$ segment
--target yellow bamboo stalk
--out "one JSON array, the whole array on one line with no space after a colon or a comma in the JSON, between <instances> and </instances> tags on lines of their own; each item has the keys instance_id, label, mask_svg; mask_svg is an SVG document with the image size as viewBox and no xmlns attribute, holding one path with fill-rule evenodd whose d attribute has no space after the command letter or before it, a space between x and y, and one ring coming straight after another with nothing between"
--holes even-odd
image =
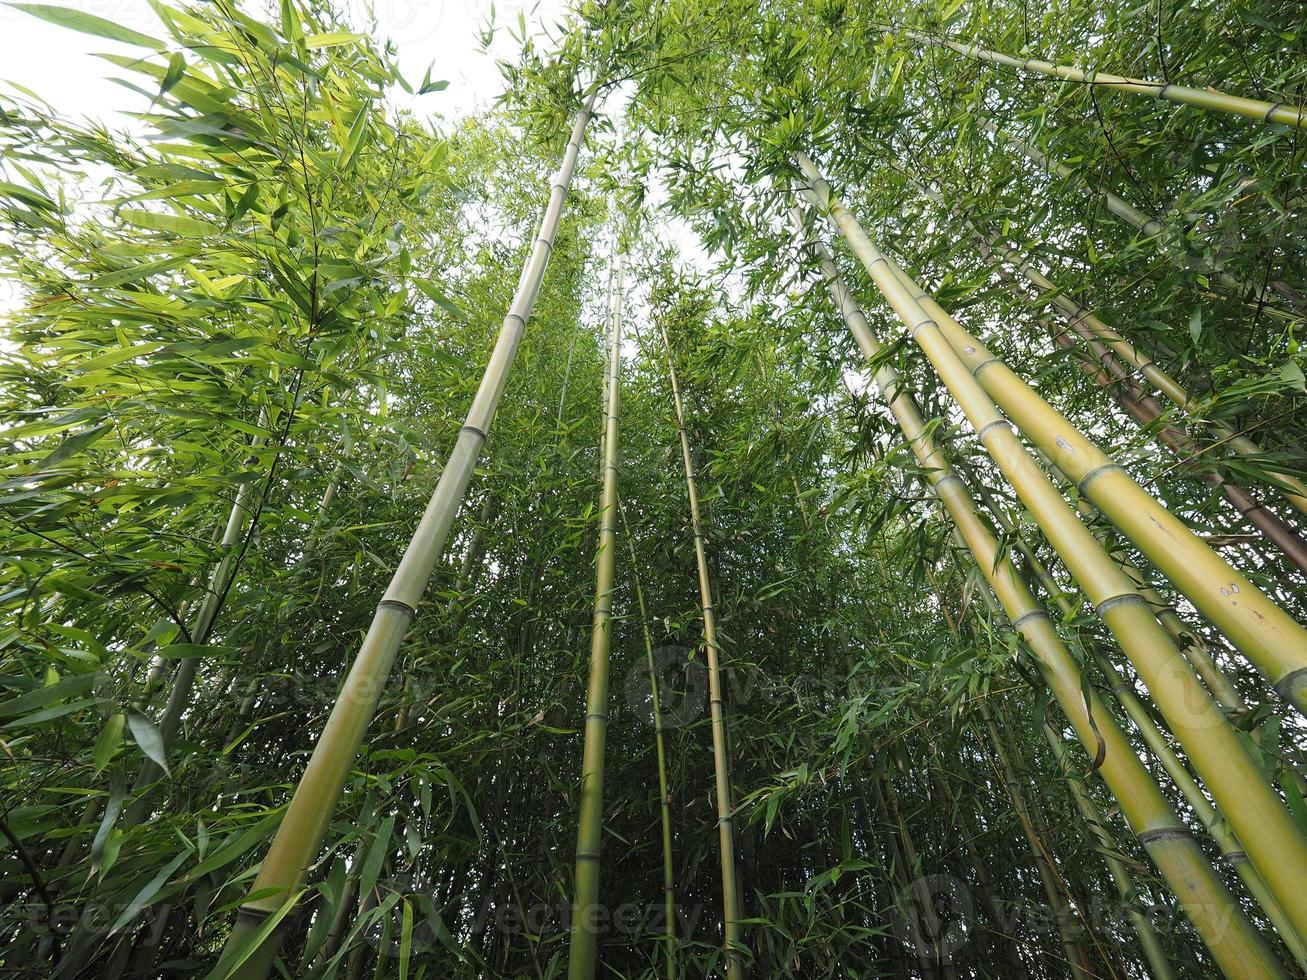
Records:
<instances>
[{"instance_id":1,"label":"yellow bamboo stalk","mask_svg":"<svg viewBox=\"0 0 1307 980\"><path fill-rule=\"evenodd\" d=\"M1083 686L1081 672L1053 626L978 511L965 485L935 444L927 424L893 368L883 362L884 346L875 338L862 311L849 292L824 244L812 241L828 289L847 326L868 361L879 364L873 378L918 461L925 480L944 507L1016 632L1026 641L1044 679L1091 757L1102 747L1102 764L1096 771L1107 784L1131 828L1171 888L1224 973L1230 977L1278 977L1284 974L1261 936L1245 916L1136 755L1131 744L1095 692Z\"/></svg>"},{"instance_id":2,"label":"yellow bamboo stalk","mask_svg":"<svg viewBox=\"0 0 1307 980\"><path fill-rule=\"evenodd\" d=\"M603 455L603 466L599 540L596 558L596 581L591 641L589 685L586 710L575 866L575 891L570 927L569 980L590 980L595 974L597 959L600 865L602 840L604 767L608 716L613 591L615 575L620 384L620 355L622 324L622 274L620 253L615 263L614 287L611 300Z\"/></svg>"},{"instance_id":3,"label":"yellow bamboo stalk","mask_svg":"<svg viewBox=\"0 0 1307 980\"><path fill-rule=\"evenodd\" d=\"M660 322L659 327L664 346L682 456L696 557L704 632L705 655L708 678L723 898L724 944L729 980L742 980L744 971L740 930L739 888L734 853L733 815L723 701L714 608L691 449L686 431L683 405L666 327Z\"/></svg>"},{"instance_id":4,"label":"yellow bamboo stalk","mask_svg":"<svg viewBox=\"0 0 1307 980\"><path fill-rule=\"evenodd\" d=\"M1254 118L1268 124L1275 123L1307 129L1307 108L1299 108L1287 102L1270 102L1222 93L1210 88L1203 89L1060 65L1033 58L1017 58L971 44L962 44L955 41L914 31L906 31L906 36L919 42L949 49L975 60L1036 72L1074 82L1150 96L1157 99Z\"/></svg>"},{"instance_id":5,"label":"yellow bamboo stalk","mask_svg":"<svg viewBox=\"0 0 1307 980\"><path fill-rule=\"evenodd\" d=\"M955 348L949 338L956 332L966 335L937 304L922 305L923 292L880 252L851 214L832 195L812 161L799 154L799 163L810 184L808 194L837 226L963 410L981 442L1020 495L1142 677L1171 726L1244 843L1252 859L1297 928L1307 927L1307 898L1299 886L1307 877L1307 841L1243 743L1155 618L1136 588L1103 550L1028 453L963 356L967 347ZM1263 597L1265 604L1298 629L1297 625ZM986 352L979 360L997 362ZM1075 432L1063 419L1060 426Z\"/></svg>"},{"instance_id":6,"label":"yellow bamboo stalk","mask_svg":"<svg viewBox=\"0 0 1307 980\"><path fill-rule=\"evenodd\" d=\"M1201 407L1184 386L1132 343L1076 299L1059 288L1020 254L998 241L994 236L985 234L968 221L968 225L979 240L999 253L1032 285L1043 292L1039 299L1051 302L1072 329L1087 340L1091 337L1102 343L1126 364L1136 370L1186 415L1202 420ZM1219 420L1205 420L1224 444L1237 454L1248 457L1261 457L1263 449ZM1300 512L1307 514L1307 484L1292 474L1280 472L1268 466L1286 499ZM1001 274L1006 274L999 265L995 263Z\"/></svg>"}]
</instances>

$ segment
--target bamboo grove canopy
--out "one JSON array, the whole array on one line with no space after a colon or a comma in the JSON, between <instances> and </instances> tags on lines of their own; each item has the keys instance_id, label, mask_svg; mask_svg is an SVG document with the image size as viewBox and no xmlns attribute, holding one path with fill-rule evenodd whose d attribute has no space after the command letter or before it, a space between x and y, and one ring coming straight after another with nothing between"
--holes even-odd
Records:
<instances>
[{"instance_id":1,"label":"bamboo grove canopy","mask_svg":"<svg viewBox=\"0 0 1307 980\"><path fill-rule=\"evenodd\" d=\"M1270 0L1130 4L817 0L583 0L542 40L521 28L498 104L463 117L443 116L439 58L421 81L400 75L395 48L324 1L152 3L158 26L150 35L68 6L12 6L134 52L105 56L133 119L123 131L60 114L22 85L0 86L0 268L14 297L0 319L0 966L6 975L62 977L548 977L1279 978L1307 972L1307 79L1307 26L1300 4Z\"/></svg>"}]
</instances>

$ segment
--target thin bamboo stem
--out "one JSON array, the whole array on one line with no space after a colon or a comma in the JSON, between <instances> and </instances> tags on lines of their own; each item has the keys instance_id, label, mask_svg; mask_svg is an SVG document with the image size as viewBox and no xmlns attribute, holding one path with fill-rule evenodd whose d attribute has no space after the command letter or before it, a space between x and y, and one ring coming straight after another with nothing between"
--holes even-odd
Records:
<instances>
[{"instance_id":1,"label":"thin bamboo stem","mask_svg":"<svg viewBox=\"0 0 1307 980\"><path fill-rule=\"evenodd\" d=\"M262 925L292 897L319 848L368 725L372 719L399 646L416 613L421 596L440 557L474 471L542 283L581 146L599 91L595 86L575 116L560 168L552 178L550 194L538 234L466 421L424 513L386 591L305 770L226 943L219 966L236 980L264 980L271 969L281 941L281 929L262 930Z\"/></svg>"},{"instance_id":2,"label":"thin bamboo stem","mask_svg":"<svg viewBox=\"0 0 1307 980\"><path fill-rule=\"evenodd\" d=\"M603 802L604 768L609 702L609 683L612 618L612 596L615 579L618 507L618 456L622 314L622 258L620 253L615 262L614 287L611 300L603 455L602 495L599 514L600 531L596 561L596 581L590 657L590 675L584 731L584 742L575 866L575 889L570 930L568 980L592 980L597 964L600 863L603 832Z\"/></svg>"},{"instance_id":3,"label":"thin bamboo stem","mask_svg":"<svg viewBox=\"0 0 1307 980\"><path fill-rule=\"evenodd\" d=\"M1262 937L1250 923L1135 754L1131 744L1095 692L1085 687L1078 667L1045 613L980 515L965 485L935 444L924 418L890 366L881 362L873 377L918 461L926 481L945 508L1016 632L1027 642L1044 679L1092 758L1102 749L1102 763L1097 770L1120 805L1123 815L1190 917L1221 969L1230 977L1281 977L1282 971ZM872 333L863 313L845 285L826 246L813 242L828 290L863 354L875 364L886 350Z\"/></svg>"},{"instance_id":4,"label":"thin bamboo stem","mask_svg":"<svg viewBox=\"0 0 1307 980\"><path fill-rule=\"evenodd\" d=\"M676 948L675 881L672 842L670 804L661 698L648 615L640 578L634 542L627 520L624 506L619 499L619 509L628 546L633 582L640 619L650 681L651 709L655 739L655 751L659 791L661 824L665 931L664 942L668 980L679 980Z\"/></svg>"},{"instance_id":5,"label":"thin bamboo stem","mask_svg":"<svg viewBox=\"0 0 1307 980\"><path fill-rule=\"evenodd\" d=\"M1209 88L1202 89L1055 64L1034 58L1018 58L983 48L913 31L906 31L906 36L916 41L949 49L975 60L1031 71L1079 83L1150 96L1156 99L1244 116L1270 124L1274 123L1307 129L1307 108L1296 107L1287 102L1270 102L1222 93Z\"/></svg>"},{"instance_id":6,"label":"thin bamboo stem","mask_svg":"<svg viewBox=\"0 0 1307 980\"><path fill-rule=\"evenodd\" d=\"M665 326L660 322L659 327L664 346L680 444L696 555L704 633L705 655L708 679L723 899L724 939L729 980L741 980L744 970L740 932L739 889L735 863L733 817L726 732L715 613L691 449L686 430L683 404L673 361L671 345Z\"/></svg>"}]
</instances>

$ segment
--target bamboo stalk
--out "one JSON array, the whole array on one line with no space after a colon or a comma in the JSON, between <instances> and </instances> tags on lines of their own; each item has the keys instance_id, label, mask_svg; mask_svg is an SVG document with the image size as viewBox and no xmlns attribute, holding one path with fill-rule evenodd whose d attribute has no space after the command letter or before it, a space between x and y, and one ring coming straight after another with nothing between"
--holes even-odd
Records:
<instances>
[{"instance_id":1,"label":"bamboo stalk","mask_svg":"<svg viewBox=\"0 0 1307 980\"><path fill-rule=\"evenodd\" d=\"M560 168L551 181L550 197L537 236L472 406L423 516L376 611L374 618L245 902L241 906L218 966L240 980L263 980L270 971L282 938L278 928L260 938L261 925L290 899L317 852L364 734L373 716L396 653L414 617L424 589L443 550L489 430L543 279L580 148L599 90L594 87L575 116Z\"/></svg>"},{"instance_id":2,"label":"bamboo stalk","mask_svg":"<svg viewBox=\"0 0 1307 980\"><path fill-rule=\"evenodd\" d=\"M1026 641L1048 686L1092 758L1102 749L1102 763L1096 770L1112 792L1134 833L1170 886L1224 973L1231 977L1279 977L1284 975L1265 941L1239 909L1236 902L1149 775L1124 734L1095 692L1084 687L1080 671L1052 624L978 512L967 488L935 444L924 419L892 368L883 363L873 372L875 381L924 472L924 478L944 506L1016 632ZM872 334L865 316L843 282L825 245L812 241L829 292L864 355L875 364L886 349Z\"/></svg>"},{"instance_id":3,"label":"bamboo stalk","mask_svg":"<svg viewBox=\"0 0 1307 980\"><path fill-rule=\"evenodd\" d=\"M659 327L664 347L681 448L698 574L708 679L723 899L724 939L729 980L742 980L744 970L741 952L739 895L734 852L733 812L729 774L729 766L715 614L691 450L686 430L683 405L666 327L660 322Z\"/></svg>"},{"instance_id":4,"label":"bamboo stalk","mask_svg":"<svg viewBox=\"0 0 1307 980\"><path fill-rule=\"evenodd\" d=\"M665 931L664 942L668 980L678 980L679 975L676 950L675 881L671 831L670 796L668 785L664 730L661 709L661 700L648 615L640 578L634 543L626 517L624 506L619 499L619 509L627 542L650 679L651 709L655 738L655 751L660 803Z\"/></svg>"},{"instance_id":5,"label":"bamboo stalk","mask_svg":"<svg viewBox=\"0 0 1307 980\"><path fill-rule=\"evenodd\" d=\"M1046 718L1042 727L1057 764L1066 777L1072 799L1097 843L1118 894L1129 910L1129 917L1154 980L1174 980L1175 975L1160 940L1145 914L1136 905L1136 890L1126 865L1117 854L1117 847L1111 836L1103 813L1072 770L1060 737Z\"/></svg>"},{"instance_id":6,"label":"bamboo stalk","mask_svg":"<svg viewBox=\"0 0 1307 980\"><path fill-rule=\"evenodd\" d=\"M1018 58L969 44L964 44L914 31L905 31L906 36L916 41L949 49L975 60L1036 72L1074 82L1145 95L1161 100L1240 115L1266 122L1307 129L1307 108L1296 107L1286 102L1270 102L1222 93L1210 88L1203 89L1060 65L1033 58Z\"/></svg>"},{"instance_id":7,"label":"bamboo stalk","mask_svg":"<svg viewBox=\"0 0 1307 980\"><path fill-rule=\"evenodd\" d=\"M614 287L611 300L605 419L603 439L603 471L592 634L575 865L575 890L571 920L568 973L570 980L589 980L596 974L597 958L600 864L603 830L603 797L605 752L608 720L612 606L616 561L618 494L617 490L622 316L622 258L620 253L615 261Z\"/></svg>"},{"instance_id":8,"label":"bamboo stalk","mask_svg":"<svg viewBox=\"0 0 1307 980\"><path fill-rule=\"evenodd\" d=\"M1086 950L1075 935L1072 914L1052 858L1035 827L1031 814L1021 793L1018 781L1002 739L989 711L982 701L979 709L990 740L1000 765L1000 773L1029 848L1048 901L1055 918L1066 961L1074 980L1087 980L1093 973Z\"/></svg>"}]
</instances>

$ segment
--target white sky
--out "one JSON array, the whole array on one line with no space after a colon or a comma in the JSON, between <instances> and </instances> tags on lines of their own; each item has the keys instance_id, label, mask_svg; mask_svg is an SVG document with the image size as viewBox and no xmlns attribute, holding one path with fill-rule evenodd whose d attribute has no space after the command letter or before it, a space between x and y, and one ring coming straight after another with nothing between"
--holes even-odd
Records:
<instances>
[{"instance_id":1,"label":"white sky","mask_svg":"<svg viewBox=\"0 0 1307 980\"><path fill-rule=\"evenodd\" d=\"M417 107L446 115L460 115L477 107L489 105L503 88L493 57L513 58L519 46L508 30L517 31L520 13L533 34L553 33L569 5L568 0L497 0L493 5L498 33L490 56L480 47L479 32L491 13L489 0L353 0L341 0L350 10L351 26L365 31L369 6L376 15L379 36L392 38L399 49L401 70L415 88L433 62L432 78L449 80L449 89L424 96ZM118 70L94 54L106 52L139 55L142 50L56 26L8 6L0 4L0 79L17 82L38 93L62 113L89 116L118 127L126 124L117 111L135 108L137 96L107 79ZM79 9L155 37L167 37L146 0L46 0Z\"/></svg>"}]
</instances>

